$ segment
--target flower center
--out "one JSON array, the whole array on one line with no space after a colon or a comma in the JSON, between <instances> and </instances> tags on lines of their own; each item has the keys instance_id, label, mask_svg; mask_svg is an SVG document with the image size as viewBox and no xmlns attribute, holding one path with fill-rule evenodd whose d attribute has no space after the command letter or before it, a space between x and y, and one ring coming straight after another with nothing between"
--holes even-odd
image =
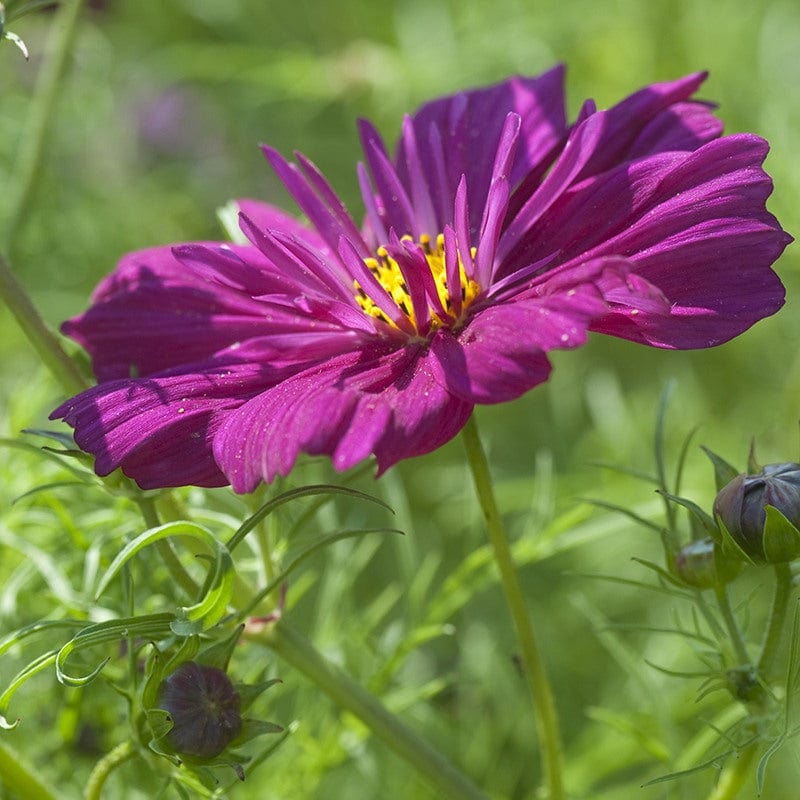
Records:
<instances>
[{"instance_id":1,"label":"flower center","mask_svg":"<svg viewBox=\"0 0 800 800\"><path fill-rule=\"evenodd\" d=\"M375 258L366 258L364 263L413 327L417 334L426 335L443 326L453 327L462 321L467 308L480 292L480 286L466 274L460 255L455 255L457 274L448 279L447 261L444 236L440 233L434 243L428 235L421 236L417 248L406 250L403 266L382 246L377 249ZM357 302L366 314L396 329L398 325L361 286L358 281L354 281ZM418 281L420 289L417 294L425 300L415 300L409 284L413 280ZM413 244L412 236L405 236L399 241L403 244ZM424 311L425 319L421 319L420 308ZM409 274L410 270L416 271L416 275ZM473 247L472 256L476 253Z\"/></svg>"}]
</instances>

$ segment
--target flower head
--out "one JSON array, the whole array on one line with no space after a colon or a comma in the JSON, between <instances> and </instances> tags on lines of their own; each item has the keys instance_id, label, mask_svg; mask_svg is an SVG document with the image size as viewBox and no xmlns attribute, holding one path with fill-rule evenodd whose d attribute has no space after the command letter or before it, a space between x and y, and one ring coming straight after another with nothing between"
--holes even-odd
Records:
<instances>
[{"instance_id":1,"label":"flower head","mask_svg":"<svg viewBox=\"0 0 800 800\"><path fill-rule=\"evenodd\" d=\"M476 404L509 401L549 378L548 350L581 346L591 329L662 348L705 348L731 339L783 305L783 287L770 267L791 239L764 206L772 183L760 167L768 149L765 140L750 134L724 136L709 104L691 99L705 75L649 86L604 112L587 101L573 124L566 123L562 67L534 78L522 78L432 101L404 120L394 158L369 122L359 123L366 163L357 167L367 220L360 228L317 168L299 152L292 164L271 148L264 148L268 161L307 218L308 226L264 203L240 201L240 227L247 244L200 243L132 252L95 291L91 308L62 327L90 352L100 385L66 402L52 414L74 426L77 444L94 455L100 475L120 467L144 488L193 484L213 487L230 482L239 493L289 471L300 452L330 455L336 469L345 469L373 453L381 471L402 459L432 451L459 433Z\"/></svg>"}]
</instances>

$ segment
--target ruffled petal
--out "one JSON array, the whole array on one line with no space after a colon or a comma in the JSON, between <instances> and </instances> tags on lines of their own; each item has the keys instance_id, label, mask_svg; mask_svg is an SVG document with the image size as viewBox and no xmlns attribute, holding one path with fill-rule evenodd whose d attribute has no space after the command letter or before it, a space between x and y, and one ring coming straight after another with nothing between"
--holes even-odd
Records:
<instances>
[{"instance_id":1,"label":"ruffled petal","mask_svg":"<svg viewBox=\"0 0 800 800\"><path fill-rule=\"evenodd\" d=\"M766 143L757 136L743 134L714 140L692 153L671 152L645 158L587 179L563 194L513 248L497 272L505 284L512 284L515 274L525 275L526 264L550 263L555 257L567 267L602 257L620 256L628 259L637 273L669 300L669 312L618 304L611 315L593 325L593 329L661 347L707 347L728 340L781 307L784 291L780 281L770 267L790 240L764 206L773 184L761 166L767 151Z\"/></svg>"},{"instance_id":2,"label":"ruffled petal","mask_svg":"<svg viewBox=\"0 0 800 800\"><path fill-rule=\"evenodd\" d=\"M377 345L370 349L343 355L316 367L294 375L249 401L229 417L215 437L214 450L218 462L237 492L250 492L261 480L270 481L278 474L285 475L290 471L300 453L330 455L337 470L347 469L371 453L376 454L380 472L402 459L431 451L450 439L460 430L471 412L472 404L453 397L443 387L436 364L420 346L395 349Z\"/></svg>"},{"instance_id":3,"label":"ruffled petal","mask_svg":"<svg viewBox=\"0 0 800 800\"><path fill-rule=\"evenodd\" d=\"M225 416L270 382L268 371L256 364L241 364L224 367L213 366L191 374L152 377L148 379L111 381L88 390L65 402L51 414L51 419L62 419L73 428L76 442L83 450L95 456L95 470L100 475L106 475L119 467L143 489L189 485L210 487L226 485L228 481L215 462L211 446L214 433Z\"/></svg>"},{"instance_id":4,"label":"ruffled petal","mask_svg":"<svg viewBox=\"0 0 800 800\"><path fill-rule=\"evenodd\" d=\"M721 135L723 124L713 116L713 105L688 100L705 80L708 74L704 72L689 75L675 81L653 84L638 91L608 110L604 123L604 131L594 156L585 166L579 177L584 178L601 173L617 165L640 157L670 150L693 150Z\"/></svg>"}]
</instances>

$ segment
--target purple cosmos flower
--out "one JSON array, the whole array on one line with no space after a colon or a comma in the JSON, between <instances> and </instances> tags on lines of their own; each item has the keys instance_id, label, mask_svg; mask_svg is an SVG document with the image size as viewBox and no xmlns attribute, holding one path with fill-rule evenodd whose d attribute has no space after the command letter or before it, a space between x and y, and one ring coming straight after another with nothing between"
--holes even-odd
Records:
<instances>
[{"instance_id":1,"label":"purple cosmos flower","mask_svg":"<svg viewBox=\"0 0 800 800\"><path fill-rule=\"evenodd\" d=\"M100 475L120 467L144 488L184 485L217 486L230 482L238 493L290 471L299 453L328 454L340 471L374 453L381 472L401 459L429 452L454 437L477 404L511 401L549 377L548 350L580 346L591 329L662 348L703 348L725 342L781 307L785 290L770 266L791 240L764 206L773 184L761 166L769 146L750 133L723 137L710 104L690 99L704 79L703 73L645 88L605 112L586 102L572 126L566 120L561 66L536 78L517 78L430 102L405 120L394 158L369 122L359 123L366 163L357 168L367 218L360 228L316 167L298 152L295 164L264 147L268 160L309 221L307 225L268 205L241 200L240 227L249 244L198 243L133 252L97 287L91 308L62 327L90 352L100 384L63 404L52 414L74 427L77 444L94 455Z\"/></svg>"}]
</instances>

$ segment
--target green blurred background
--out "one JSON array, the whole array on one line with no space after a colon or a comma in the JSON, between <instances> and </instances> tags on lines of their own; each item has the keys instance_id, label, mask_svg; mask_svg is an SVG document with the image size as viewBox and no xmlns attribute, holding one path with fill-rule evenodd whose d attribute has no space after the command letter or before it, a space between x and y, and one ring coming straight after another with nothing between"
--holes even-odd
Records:
<instances>
[{"instance_id":1,"label":"green blurred background","mask_svg":"<svg viewBox=\"0 0 800 800\"><path fill-rule=\"evenodd\" d=\"M214 211L231 198L252 196L293 208L256 147L261 142L302 151L318 164L358 216L355 118L368 116L392 142L403 114L439 94L567 64L568 107L573 115L587 96L604 108L644 85L702 69L711 71L701 97L716 101L728 132L757 131L773 145L766 165L776 184L769 206L790 233L800 232L800 6L792 0L743 4L722 0L527 2L512 0L271 1L239 0L106 0L85 8L30 207L8 249L16 272L53 325L84 308L91 289L125 251L164 243L221 237ZM579 576L585 573L647 578L631 557L658 558L658 541L620 516L590 511L580 498L593 497L626 505L649 517L659 513L650 486L594 465L598 460L651 471L655 410L666 381L674 379L667 436L672 463L688 430L699 425L697 440L743 467L751 435L764 462L799 458L800 379L797 248L791 248L776 266L787 287L787 306L733 343L705 352L669 353L597 336L580 351L554 354L553 380L513 404L478 411L499 490L515 531L530 543L524 575L559 698L575 796L613 800L702 797L712 782L712 773L641 789L642 782L675 769L676 757L722 705L693 703L697 682L669 679L646 666L644 660L691 669L691 650L675 637L606 630L608 621L658 624L671 619L671 600ZM449 575L484 542L458 440L430 457L402 464L371 488L395 505L405 541L341 547L314 565L315 586L304 594L295 612L316 642L367 684L396 645L417 631ZM538 757L533 724L517 707L524 689L512 663L513 641L497 586L485 580L466 584L467 599L447 619L450 635L413 650L384 689L409 720L498 797L532 798ZM287 668L277 667L287 687L276 691L270 719L301 722L299 730L234 797L317 798L428 798L406 767ZM32 51L29 64L7 41L0 45L0 187L13 187L21 137L53 15L43 10L11 25ZM6 310L0 308L0 418L4 435L16 437L23 426L42 427L62 393L44 373ZM64 692L41 680L17 702L35 718L12 734L14 743L74 792L91 765L95 751L53 727ZM0 467L4 505L42 479L34 456L11 454ZM789 744L770 764L764 800L793 797L799 770ZM695 446L686 466L686 492L707 508L713 495L711 471ZM35 583L0 596L0 631L29 620L18 602ZM769 577L757 573L747 584L755 590L749 632L758 641ZM52 502L40 520L51 527L39 542L55 556L73 544L52 534ZM108 796L136 797L132 771ZM296 477L332 478L326 466L314 463ZM0 577L16 576L19 564L6 554L0 562ZM574 514L577 528L563 532L564 514ZM210 493L210 503L233 506L222 493ZM12 191L0 191L0 223ZM106 710L102 729L113 730L114 712ZM98 753L115 743L99 734ZM427 585L414 578L428 569Z\"/></svg>"}]
</instances>

